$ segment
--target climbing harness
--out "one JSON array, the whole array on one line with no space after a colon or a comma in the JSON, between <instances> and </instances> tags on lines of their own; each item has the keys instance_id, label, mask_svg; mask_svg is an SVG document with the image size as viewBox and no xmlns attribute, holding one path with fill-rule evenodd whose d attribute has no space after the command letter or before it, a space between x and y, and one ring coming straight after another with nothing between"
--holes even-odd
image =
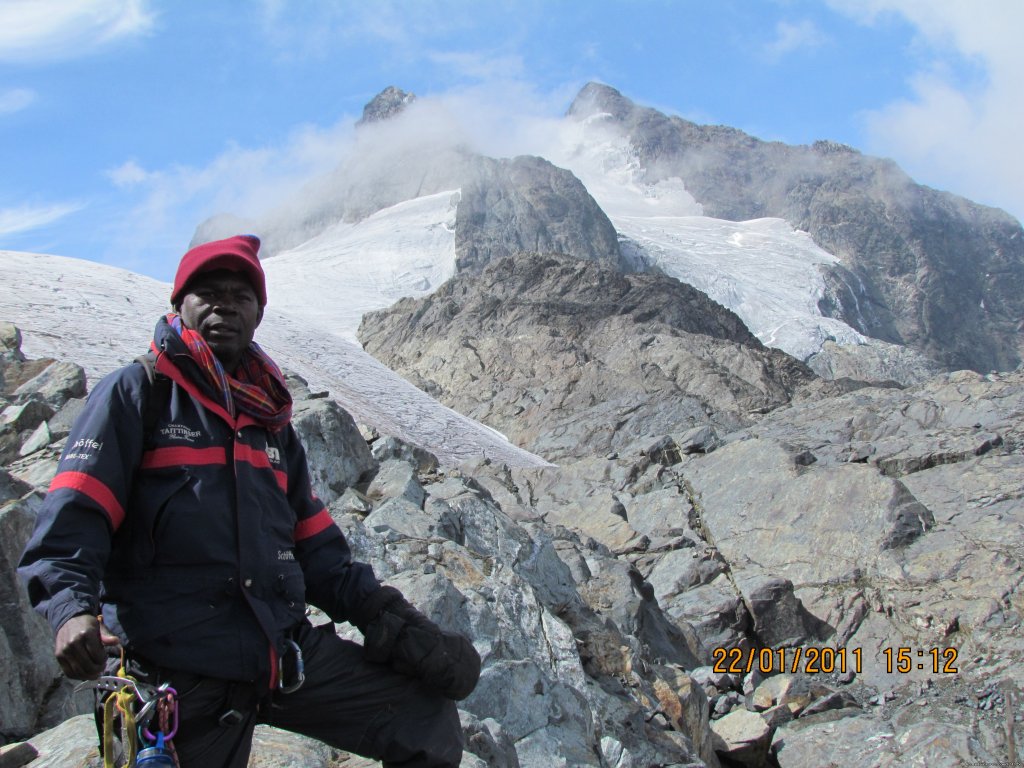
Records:
<instances>
[{"instance_id":1,"label":"climbing harness","mask_svg":"<svg viewBox=\"0 0 1024 768\"><path fill-rule=\"evenodd\" d=\"M83 681L74 691L93 690L102 698L102 723L101 734L104 768L179 768L178 757L172 741L178 730L178 692L166 682L157 686L140 681L128 673L129 665L123 649L117 674L102 676L95 680ZM290 694L301 688L305 681L305 666L301 648L295 640L286 637L284 652L277 659L276 689L283 694ZM239 704L228 709L218 720L223 726L235 726L245 718L246 704L240 703L249 696L243 692L239 695Z\"/></svg>"},{"instance_id":2,"label":"climbing harness","mask_svg":"<svg viewBox=\"0 0 1024 768\"><path fill-rule=\"evenodd\" d=\"M127 674L123 657L117 675L107 675L79 684L74 691L91 689L109 694L104 701L102 733L104 768L158 768L162 766L179 766L172 740L178 729L178 705L177 692L167 682L157 687L138 681ZM116 760L115 721L120 720L120 737L122 748L122 763Z\"/></svg>"}]
</instances>

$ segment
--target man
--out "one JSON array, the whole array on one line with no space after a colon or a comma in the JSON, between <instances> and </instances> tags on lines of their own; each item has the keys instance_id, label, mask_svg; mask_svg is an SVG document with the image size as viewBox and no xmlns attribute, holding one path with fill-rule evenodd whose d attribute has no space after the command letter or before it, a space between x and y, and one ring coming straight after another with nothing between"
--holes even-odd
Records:
<instances>
[{"instance_id":1,"label":"man","mask_svg":"<svg viewBox=\"0 0 1024 768\"><path fill-rule=\"evenodd\" d=\"M171 297L172 313L159 320L151 348L157 383L139 362L119 370L97 384L74 427L19 568L33 603L55 628L55 655L68 677L97 678L120 644L132 673L150 684L168 683L177 691L180 724L173 741L181 766L246 766L254 725L266 722L396 766L457 766L462 752L459 718L453 701L471 693L479 674L480 658L466 638L441 630L406 602L395 588L381 586L368 565L353 561L345 538L311 488L304 451L290 423L291 399L279 369L252 339L266 304L265 277L258 258L258 238L239 236L191 248L181 259ZM365 634L363 647L336 637L331 624L315 629L305 618L306 602L322 608L334 621L351 621Z\"/></svg>"}]
</instances>

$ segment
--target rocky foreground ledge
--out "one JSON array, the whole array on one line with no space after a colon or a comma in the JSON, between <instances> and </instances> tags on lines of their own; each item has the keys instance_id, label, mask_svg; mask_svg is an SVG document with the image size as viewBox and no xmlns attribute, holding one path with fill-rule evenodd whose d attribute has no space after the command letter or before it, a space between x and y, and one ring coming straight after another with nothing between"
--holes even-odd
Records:
<instances>
[{"instance_id":1,"label":"rocky foreground ledge","mask_svg":"<svg viewBox=\"0 0 1024 768\"><path fill-rule=\"evenodd\" d=\"M710 428L655 435L608 456L579 459L551 469L517 470L491 465L440 467L426 447L410 447L357 424L332 401L292 378L297 426L307 446L317 490L361 557L435 619L471 635L485 663L479 688L461 706L468 751L463 766L850 766L950 766L1023 760L1024 612L1024 372L995 375L948 374L909 390L869 388L781 408L747 429L722 435ZM0 657L0 766L98 766L88 700L75 699L52 658L51 630L31 610L13 571L86 386L74 363L24 360L16 328L0 323L0 594L4 608ZM250 766L365 766L373 764L272 729L260 729Z\"/></svg>"}]
</instances>

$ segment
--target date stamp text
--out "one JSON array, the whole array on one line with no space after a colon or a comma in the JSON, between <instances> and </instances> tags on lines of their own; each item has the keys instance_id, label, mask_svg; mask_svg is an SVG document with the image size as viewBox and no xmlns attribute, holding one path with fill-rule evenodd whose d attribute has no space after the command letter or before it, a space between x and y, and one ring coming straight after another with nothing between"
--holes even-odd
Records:
<instances>
[{"instance_id":1,"label":"date stamp text","mask_svg":"<svg viewBox=\"0 0 1024 768\"><path fill-rule=\"evenodd\" d=\"M915 671L933 674L956 674L959 670L957 666L958 650L953 647L914 648L910 647L884 647L874 656L868 656L861 647L843 648L809 646L788 648L713 648L713 669L716 673L747 674L756 670L766 674L777 672L803 673L807 674L862 673L866 657L878 661L888 674L909 674Z\"/></svg>"}]
</instances>

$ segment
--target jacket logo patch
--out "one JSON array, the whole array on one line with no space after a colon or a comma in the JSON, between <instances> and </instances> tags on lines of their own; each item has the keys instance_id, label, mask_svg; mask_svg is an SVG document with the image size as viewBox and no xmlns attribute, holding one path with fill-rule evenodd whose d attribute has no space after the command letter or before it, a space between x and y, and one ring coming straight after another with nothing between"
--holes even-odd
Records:
<instances>
[{"instance_id":1,"label":"jacket logo patch","mask_svg":"<svg viewBox=\"0 0 1024 768\"><path fill-rule=\"evenodd\" d=\"M64 457L65 460L88 460L92 458L92 451L99 453L102 449L103 443L91 438L83 438L76 440L71 449Z\"/></svg>"},{"instance_id":2,"label":"jacket logo patch","mask_svg":"<svg viewBox=\"0 0 1024 768\"><path fill-rule=\"evenodd\" d=\"M278 561L295 561L295 556L293 550L280 550L278 553Z\"/></svg>"},{"instance_id":3,"label":"jacket logo patch","mask_svg":"<svg viewBox=\"0 0 1024 768\"><path fill-rule=\"evenodd\" d=\"M159 430L160 435L169 439L184 441L189 443L193 442L202 435L201 430L193 430L184 425L172 423L162 427Z\"/></svg>"},{"instance_id":4,"label":"jacket logo patch","mask_svg":"<svg viewBox=\"0 0 1024 768\"><path fill-rule=\"evenodd\" d=\"M274 447L266 447L266 453L271 463L275 464L279 464L281 460L280 457L280 452L278 448Z\"/></svg>"}]
</instances>

